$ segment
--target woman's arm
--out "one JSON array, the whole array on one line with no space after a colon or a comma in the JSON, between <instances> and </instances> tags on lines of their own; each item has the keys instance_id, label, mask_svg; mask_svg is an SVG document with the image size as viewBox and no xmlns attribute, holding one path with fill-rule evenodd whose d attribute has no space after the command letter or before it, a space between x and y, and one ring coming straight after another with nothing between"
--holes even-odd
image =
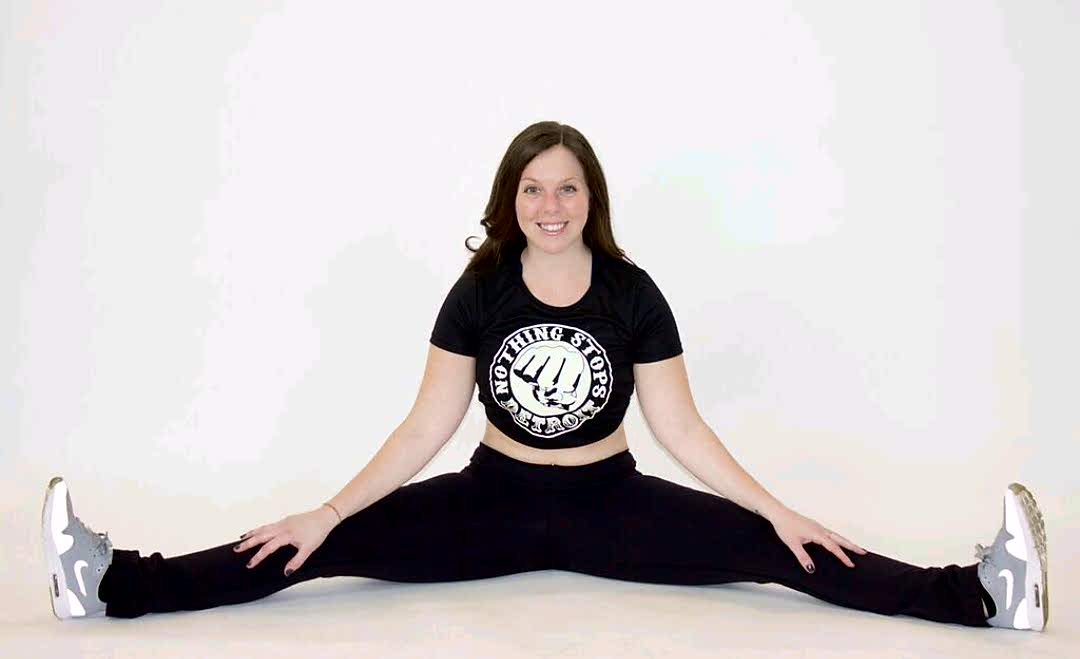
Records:
<instances>
[{"instance_id":1,"label":"woman's arm","mask_svg":"<svg viewBox=\"0 0 1080 659\"><path fill-rule=\"evenodd\" d=\"M406 418L390 435L369 463L329 501L345 518L365 508L395 490L421 470L450 438L459 426L467 410L475 388L475 358L450 352L430 344L424 376L412 409ZM336 520L336 516L329 508L323 507L326 512Z\"/></svg>"},{"instance_id":2,"label":"woman's arm","mask_svg":"<svg viewBox=\"0 0 1080 659\"><path fill-rule=\"evenodd\" d=\"M745 508L770 519L787 508L767 491L738 464L711 429L700 416L691 395L683 355L657 362L633 365L639 402L648 425L656 438L677 460L699 479L719 494Z\"/></svg>"},{"instance_id":3,"label":"woman's arm","mask_svg":"<svg viewBox=\"0 0 1080 659\"><path fill-rule=\"evenodd\" d=\"M474 383L475 358L446 351L432 345L429 349L426 369L417 398L408 416L392 433L369 463L336 495L328 501L343 517L326 505L303 513L291 515L275 523L260 526L241 535L242 542L232 549L238 552L261 546L246 566L251 569L283 545L294 545L298 550L285 567L286 576L299 569L340 521L377 501L396 489L420 470L452 435L459 425L471 399Z\"/></svg>"},{"instance_id":4,"label":"woman's arm","mask_svg":"<svg viewBox=\"0 0 1080 659\"><path fill-rule=\"evenodd\" d=\"M863 554L867 553L865 549L782 504L751 477L734 459L700 416L692 399L683 357L679 356L651 363L634 365L639 401L647 422L656 437L681 464L718 493L739 505L760 515L771 522L777 534L809 573L814 571L813 561L802 545L811 542L824 546L848 567L855 567L841 547Z\"/></svg>"},{"instance_id":5,"label":"woman's arm","mask_svg":"<svg viewBox=\"0 0 1080 659\"><path fill-rule=\"evenodd\" d=\"M701 419L683 432L678 441L669 442L665 445L675 458L710 488L741 506L770 520L787 508L752 477L733 457L708 425Z\"/></svg>"}]
</instances>

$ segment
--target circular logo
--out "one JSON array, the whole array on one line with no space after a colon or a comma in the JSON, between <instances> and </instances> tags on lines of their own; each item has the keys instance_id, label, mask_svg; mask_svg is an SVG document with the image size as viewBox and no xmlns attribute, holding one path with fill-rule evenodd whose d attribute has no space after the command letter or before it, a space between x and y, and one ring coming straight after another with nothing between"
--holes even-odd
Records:
<instances>
[{"instance_id":1,"label":"circular logo","mask_svg":"<svg viewBox=\"0 0 1080 659\"><path fill-rule=\"evenodd\" d=\"M611 364L602 345L586 332L568 325L545 323L522 328L508 336L497 351L489 369L489 382L494 400L510 414L517 424L532 434L541 437L555 437L579 427L600 412L610 397L613 379Z\"/></svg>"}]
</instances>

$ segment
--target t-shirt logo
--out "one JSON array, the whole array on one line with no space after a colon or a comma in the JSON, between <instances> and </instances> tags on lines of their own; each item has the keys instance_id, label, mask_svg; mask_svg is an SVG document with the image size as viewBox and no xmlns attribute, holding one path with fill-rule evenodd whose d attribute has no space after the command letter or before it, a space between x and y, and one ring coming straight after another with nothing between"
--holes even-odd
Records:
<instances>
[{"instance_id":1,"label":"t-shirt logo","mask_svg":"<svg viewBox=\"0 0 1080 659\"><path fill-rule=\"evenodd\" d=\"M573 430L598 414L610 398L613 378L611 363L602 345L588 333L577 328L561 324L545 323L522 328L509 335L496 353L489 370L489 381L494 400L510 414L517 424L537 437L554 437Z\"/></svg>"}]
</instances>

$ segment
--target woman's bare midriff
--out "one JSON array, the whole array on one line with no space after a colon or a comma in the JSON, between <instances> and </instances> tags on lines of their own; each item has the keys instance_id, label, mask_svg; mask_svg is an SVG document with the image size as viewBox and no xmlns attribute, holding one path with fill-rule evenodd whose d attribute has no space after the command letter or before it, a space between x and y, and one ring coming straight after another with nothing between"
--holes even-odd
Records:
<instances>
[{"instance_id":1,"label":"woman's bare midriff","mask_svg":"<svg viewBox=\"0 0 1080 659\"><path fill-rule=\"evenodd\" d=\"M579 466L592 463L606 458L628 449L624 428L622 424L609 436L597 442L579 447L555 449L540 449L523 444L510 438L495 427L491 422L487 421L485 434L481 442L489 447L514 459L525 462L544 465Z\"/></svg>"}]
</instances>

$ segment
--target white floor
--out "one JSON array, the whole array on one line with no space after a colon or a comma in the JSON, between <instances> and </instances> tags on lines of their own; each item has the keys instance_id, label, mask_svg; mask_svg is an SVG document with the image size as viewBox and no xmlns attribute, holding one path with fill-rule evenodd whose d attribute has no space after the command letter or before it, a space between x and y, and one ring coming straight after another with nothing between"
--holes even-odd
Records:
<instances>
[{"instance_id":1,"label":"white floor","mask_svg":"<svg viewBox=\"0 0 1080 659\"><path fill-rule=\"evenodd\" d=\"M889 617L837 607L776 585L744 584L673 586L624 582L557 571L546 571L457 583L408 584L344 577L307 582L255 602L202 611L147 615L133 620L105 618L59 622L51 613L38 531L39 489L18 476L18 483L0 486L0 511L5 519L0 580L6 596L0 600L0 657L125 656L152 657L418 657L706 657L860 656L883 657L1073 657L1080 644L1080 571L1071 560L1080 547L1076 518L1048 516L1051 619L1044 634L943 624L906 617ZM136 512L136 502L108 507L91 484L72 484L75 507L98 532L108 530L117 547L149 549L129 540L136 535L167 556L210 545L235 530L235 519L252 519L254 511L232 509L218 518L216 510L197 521L190 510L200 505L177 497L149 498L160 514L154 519L184 521L158 527L137 516L115 517L103 526L101 510ZM919 564L931 564L934 548L912 540L909 546L874 536L871 523L859 536L865 544ZM979 540L988 545L997 527L984 522L970 524L991 535L949 544L950 555ZM960 555L955 563L975 562Z\"/></svg>"}]
</instances>

